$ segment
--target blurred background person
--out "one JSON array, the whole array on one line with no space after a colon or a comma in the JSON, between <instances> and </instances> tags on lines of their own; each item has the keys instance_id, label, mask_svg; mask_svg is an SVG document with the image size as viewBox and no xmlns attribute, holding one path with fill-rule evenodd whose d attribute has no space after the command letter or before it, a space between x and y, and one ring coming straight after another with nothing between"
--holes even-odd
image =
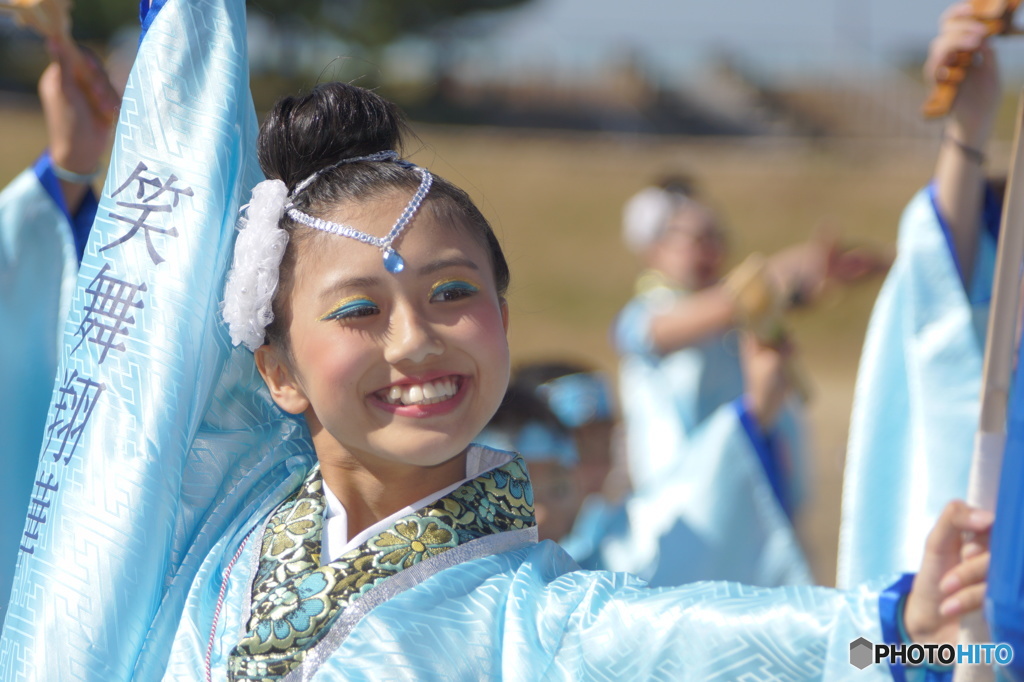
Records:
<instances>
[{"instance_id":1,"label":"blurred background person","mask_svg":"<svg viewBox=\"0 0 1024 682\"><path fill-rule=\"evenodd\" d=\"M475 442L495 448L517 452L526 460L533 489L533 503L540 539L557 541L568 535L574 524L581 502L581 491L575 469L579 462L576 448L571 432L565 428L542 400L531 392L511 384L499 409Z\"/></svg>"},{"instance_id":2,"label":"blurred background person","mask_svg":"<svg viewBox=\"0 0 1024 682\"><path fill-rule=\"evenodd\" d=\"M740 359L740 337L736 332L741 314L737 294L721 281L726 254L726 236L710 209L697 201L683 182L672 181L640 191L626 204L623 239L647 268L638 279L637 294L615 321L614 338L621 357L619 383L631 480L637 497L649 497L649 489L662 489L667 479L679 480L683 471L706 486L679 490L678 496L699 494L698 510L728 509L737 496L758 501L753 518L766 520L765 534L793 532L787 517L799 506L805 437L796 400L783 410L790 397L790 382L783 368L788 350L782 337L774 348L749 339L743 347L767 362L746 365L756 372L746 381ZM742 531L752 520L729 515L704 524L704 532L716 539L706 542L702 554L711 554L716 544L720 560L708 562L733 579L764 585L764 575L736 575L739 565L729 545L744 542ZM770 545L777 550L781 545L788 556L774 563L803 565L803 556L796 540ZM772 287L761 267L754 286ZM747 562L743 568L760 573L759 561ZM746 543L762 547L762 542L746 537Z\"/></svg>"},{"instance_id":3,"label":"blurred background person","mask_svg":"<svg viewBox=\"0 0 1024 682\"><path fill-rule=\"evenodd\" d=\"M614 467L613 451L622 449L616 435L613 393L603 375L577 362L539 362L522 365L515 372L512 385L517 391L538 396L575 436L580 462L570 470L578 489L586 493L570 532L557 539L583 568L625 571L638 575L655 587L684 584L714 577L737 580L744 579L758 585L804 584L812 581L790 525L781 521L770 490L761 484L753 461L730 461L727 448L708 454L700 465L671 471L634 492L628 490L626 467ZM713 487L718 495L706 494Z\"/></svg>"},{"instance_id":4,"label":"blurred background person","mask_svg":"<svg viewBox=\"0 0 1024 682\"><path fill-rule=\"evenodd\" d=\"M624 536L625 513L622 502L630 487L621 456L617 457L618 431L613 389L604 373L575 361L551 360L530 362L515 368L511 383L516 391L532 395L544 402L563 427L572 434L579 460L570 470L580 497L580 507L570 530L556 539L583 568L602 568L605 564L601 557L602 547L611 532Z\"/></svg>"},{"instance_id":5,"label":"blurred background person","mask_svg":"<svg viewBox=\"0 0 1024 682\"><path fill-rule=\"evenodd\" d=\"M621 497L621 481L607 480L615 464L616 414L614 391L606 375L597 369L576 361L561 360L557 361L536 361L520 365L514 370L512 384L543 399L562 425L571 431L579 457L578 471L581 491L584 497L612 501Z\"/></svg>"},{"instance_id":6,"label":"blurred background person","mask_svg":"<svg viewBox=\"0 0 1024 682\"><path fill-rule=\"evenodd\" d=\"M709 510L721 510L717 519L690 523L690 529L717 539L708 542L704 553L721 555L708 563L737 581L769 584L763 565L778 569L790 562L804 579L803 558L796 542L771 542L766 539L784 531L803 503L808 458L802 404L807 385L781 320L786 308L810 304L820 295L828 280L852 281L875 270L883 264L869 252L840 250L834 242L821 238L785 249L766 259L755 253L724 277L727 238L714 212L694 195L691 181L671 179L635 195L625 206L623 240L647 268L638 279L635 295L615 321L614 338L621 357L619 383L631 479L638 499L663 488L668 478L681 483L688 475L704 483L692 491L702 502L690 500L691 514L714 516ZM740 498L756 500L747 519L732 506ZM783 558L756 558L762 552L779 553ZM732 548L745 542L750 548ZM762 538L751 532L759 527Z\"/></svg>"}]
</instances>

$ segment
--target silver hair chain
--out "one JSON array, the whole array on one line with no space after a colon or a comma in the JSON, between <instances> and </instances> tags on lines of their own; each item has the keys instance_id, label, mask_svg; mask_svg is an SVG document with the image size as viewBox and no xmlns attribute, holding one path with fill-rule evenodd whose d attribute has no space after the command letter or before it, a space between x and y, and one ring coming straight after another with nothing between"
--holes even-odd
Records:
<instances>
[{"instance_id":1,"label":"silver hair chain","mask_svg":"<svg viewBox=\"0 0 1024 682\"><path fill-rule=\"evenodd\" d=\"M350 238L375 247L381 250L385 268L390 272L397 273L404 269L404 261L391 245L414 217L428 193L433 181L433 176L429 171L399 158L395 151L385 151L370 155L345 159L318 171L298 184L289 197L294 198L324 172L340 165L359 161L394 162L415 170L421 177L420 183L415 193L387 235L383 237L375 237L348 225L338 223L309 215L289 205L287 215L297 222L309 227L340 236Z\"/></svg>"}]
</instances>

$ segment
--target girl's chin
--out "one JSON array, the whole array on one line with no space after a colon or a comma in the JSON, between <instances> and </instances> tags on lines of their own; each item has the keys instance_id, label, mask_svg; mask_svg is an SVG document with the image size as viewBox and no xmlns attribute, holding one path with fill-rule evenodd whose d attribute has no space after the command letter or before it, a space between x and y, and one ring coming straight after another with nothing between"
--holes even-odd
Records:
<instances>
[{"instance_id":1,"label":"girl's chin","mask_svg":"<svg viewBox=\"0 0 1024 682\"><path fill-rule=\"evenodd\" d=\"M446 434L423 434L407 447L402 447L401 443L395 443L381 446L377 451L382 455L391 460L426 469L433 469L456 465L456 462L460 463L464 471L465 455L469 444L469 440L459 449L453 451L453 444L450 437Z\"/></svg>"}]
</instances>

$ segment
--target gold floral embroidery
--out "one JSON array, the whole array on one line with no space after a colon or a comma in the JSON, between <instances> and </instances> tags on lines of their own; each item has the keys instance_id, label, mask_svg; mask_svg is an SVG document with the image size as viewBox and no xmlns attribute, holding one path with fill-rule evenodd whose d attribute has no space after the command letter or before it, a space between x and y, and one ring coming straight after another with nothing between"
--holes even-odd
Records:
<instances>
[{"instance_id":1,"label":"gold floral embroidery","mask_svg":"<svg viewBox=\"0 0 1024 682\"><path fill-rule=\"evenodd\" d=\"M396 524L392 530L385 531L369 543L371 548L386 553L377 555L377 562L381 565L392 567L408 568L426 558L434 556L455 546L455 536L451 529L442 526L436 521L427 521L423 519L414 519Z\"/></svg>"},{"instance_id":2,"label":"gold floral embroidery","mask_svg":"<svg viewBox=\"0 0 1024 682\"><path fill-rule=\"evenodd\" d=\"M229 680L279 680L301 664L307 651L329 630L332 621L349 603L396 573L481 536L534 526L532 489L519 456L504 465L464 484L452 493L401 519L330 564L320 565L321 538L325 505L319 467L314 467L301 488L280 506L265 527L259 566L253 583L251 615L246 636L232 652L229 661Z\"/></svg>"}]
</instances>

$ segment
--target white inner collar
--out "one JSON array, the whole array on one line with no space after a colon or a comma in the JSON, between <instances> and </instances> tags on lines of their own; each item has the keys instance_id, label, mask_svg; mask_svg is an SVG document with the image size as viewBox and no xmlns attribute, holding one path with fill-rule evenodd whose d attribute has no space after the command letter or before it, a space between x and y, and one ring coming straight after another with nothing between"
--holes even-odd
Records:
<instances>
[{"instance_id":1,"label":"white inner collar","mask_svg":"<svg viewBox=\"0 0 1024 682\"><path fill-rule=\"evenodd\" d=\"M352 538L348 537L347 513L344 506L325 483L323 489L326 505L322 538L321 563L330 563L361 544L369 538L394 524L397 520L452 492L460 486L484 473L507 463L513 458L514 454L473 444L467 449L465 477L459 481L419 500L399 510L362 531Z\"/></svg>"}]
</instances>

